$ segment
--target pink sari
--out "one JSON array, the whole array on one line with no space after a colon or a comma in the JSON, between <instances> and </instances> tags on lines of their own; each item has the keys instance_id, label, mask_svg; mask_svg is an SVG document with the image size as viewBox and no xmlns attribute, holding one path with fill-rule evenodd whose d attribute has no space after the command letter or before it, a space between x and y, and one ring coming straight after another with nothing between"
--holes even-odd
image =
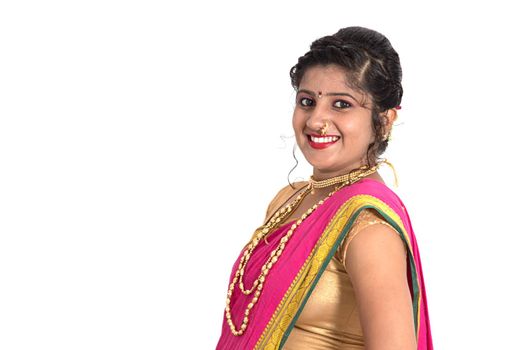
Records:
<instances>
[{"instance_id":1,"label":"pink sari","mask_svg":"<svg viewBox=\"0 0 524 350\"><path fill-rule=\"evenodd\" d=\"M297 228L277 263L270 271L258 302L251 311L246 332L240 336L233 336L224 316L221 336L217 345L217 350L278 349L282 348L296 321L327 265L360 212L366 208L374 208L396 229L408 248L407 274L412 300L413 312L419 350L433 350L430 326L422 268L417 244L407 211L399 197L385 185L378 181L367 178L359 181L338 191L316 210ZM268 237L268 244L259 244L253 253L244 273L244 282L249 289L260 273L260 269L272 250L276 248L291 223L287 223ZM231 301L231 310L233 322L237 327L241 324L247 304L251 301L251 297L242 295L236 285ZM240 259L240 255L234 265L230 279L231 283Z\"/></svg>"}]
</instances>

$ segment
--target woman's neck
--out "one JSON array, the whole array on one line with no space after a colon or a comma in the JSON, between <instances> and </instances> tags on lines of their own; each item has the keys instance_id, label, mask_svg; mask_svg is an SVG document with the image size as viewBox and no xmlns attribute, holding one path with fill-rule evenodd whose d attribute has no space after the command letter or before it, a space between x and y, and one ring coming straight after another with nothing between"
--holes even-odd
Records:
<instances>
[{"instance_id":1,"label":"woman's neck","mask_svg":"<svg viewBox=\"0 0 524 350\"><path fill-rule=\"evenodd\" d=\"M316 169L314 169L313 174L313 179L317 181L325 180L331 178L343 175L348 174L352 169L346 171L330 172L323 172ZM376 171L362 178L369 178L374 179L383 183L384 183L384 181L380 174Z\"/></svg>"}]
</instances>

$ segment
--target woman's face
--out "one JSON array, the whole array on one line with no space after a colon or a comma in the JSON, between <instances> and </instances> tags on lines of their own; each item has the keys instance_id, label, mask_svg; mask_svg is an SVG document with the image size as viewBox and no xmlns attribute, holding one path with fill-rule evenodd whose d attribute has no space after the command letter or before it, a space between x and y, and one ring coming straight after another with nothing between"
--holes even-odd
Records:
<instances>
[{"instance_id":1,"label":"woman's face","mask_svg":"<svg viewBox=\"0 0 524 350\"><path fill-rule=\"evenodd\" d=\"M365 100L364 95L349 87L346 83L347 72L342 67L335 65L326 66L315 66L307 69L301 81L296 97L296 104L293 116L293 125L297 143L308 162L313 166L315 179L321 179L343 174L366 163L366 155L369 144L373 142L374 138L370 106L361 105ZM321 136L321 131L324 126L325 136Z\"/></svg>"}]
</instances>

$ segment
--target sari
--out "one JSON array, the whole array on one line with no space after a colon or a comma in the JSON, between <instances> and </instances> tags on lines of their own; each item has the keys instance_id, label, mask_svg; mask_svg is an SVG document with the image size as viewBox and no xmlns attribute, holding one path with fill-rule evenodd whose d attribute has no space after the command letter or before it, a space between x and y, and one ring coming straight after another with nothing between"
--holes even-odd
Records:
<instances>
[{"instance_id":1,"label":"sari","mask_svg":"<svg viewBox=\"0 0 524 350\"><path fill-rule=\"evenodd\" d=\"M417 350L433 350L424 280L418 247L408 213L403 203L397 195L384 184L374 179L364 178L336 192L312 213L295 231L275 266L271 269L257 304L251 310L248 326L244 334L240 336L234 336L231 332L224 316L221 336L216 347L217 350L282 349L300 314L326 267L361 211L367 208L374 209L397 231L407 248L407 278L411 295L415 332L417 339ZM244 274L244 283L249 287L259 275L260 268L272 251L278 246L281 237L285 235L292 222L282 226L269 236L267 244L259 244L253 252ZM251 296L245 296L235 287L230 304L233 323L238 327L244 317L244 312L251 300ZM229 283L232 283L242 252L234 264Z\"/></svg>"}]
</instances>

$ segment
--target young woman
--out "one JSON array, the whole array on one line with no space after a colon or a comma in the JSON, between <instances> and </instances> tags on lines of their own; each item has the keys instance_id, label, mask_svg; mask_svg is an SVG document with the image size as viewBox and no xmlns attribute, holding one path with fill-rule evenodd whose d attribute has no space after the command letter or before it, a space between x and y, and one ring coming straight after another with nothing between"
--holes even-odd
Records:
<instances>
[{"instance_id":1,"label":"young woman","mask_svg":"<svg viewBox=\"0 0 524 350\"><path fill-rule=\"evenodd\" d=\"M387 350L432 349L431 333L421 264L416 241L407 210L398 196L385 185L377 169L385 160L378 158L386 149L390 132L402 99L401 68L398 55L386 37L375 31L360 27L348 27L313 42L309 50L290 71L292 85L296 91L296 104L293 116L293 126L298 146L313 169L311 180L290 185L280 190L268 207L266 222L256 231L234 264L229 283L222 332L217 346L218 350L247 349L352 349Z\"/></svg>"}]
</instances>

